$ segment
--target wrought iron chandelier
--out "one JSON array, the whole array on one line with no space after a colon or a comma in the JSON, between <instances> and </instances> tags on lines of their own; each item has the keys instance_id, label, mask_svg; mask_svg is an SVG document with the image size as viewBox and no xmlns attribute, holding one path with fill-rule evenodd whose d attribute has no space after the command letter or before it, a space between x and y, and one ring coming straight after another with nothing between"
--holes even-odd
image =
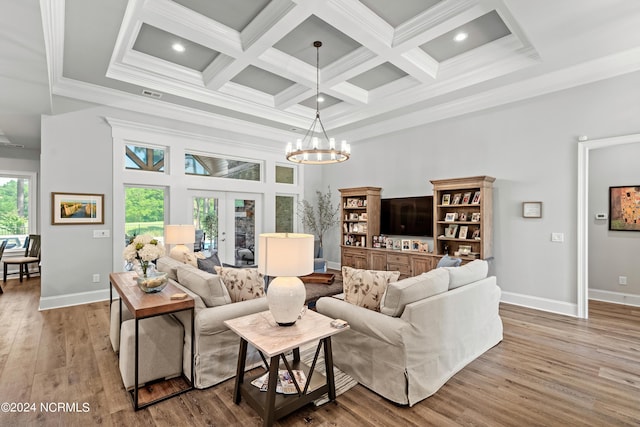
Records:
<instances>
[{"instance_id":1,"label":"wrought iron chandelier","mask_svg":"<svg viewBox=\"0 0 640 427\"><path fill-rule=\"evenodd\" d=\"M322 45L322 41L316 41L312 44L316 49L316 114L314 120L303 139L297 139L295 149L290 141L286 148L286 156L287 160L297 163L306 164L327 164L344 162L350 158L350 146L344 139L341 143L340 149L336 147L336 143L334 138L329 138L320 117L319 104L319 49ZM315 135L317 125L319 125L322 132L319 137Z\"/></svg>"}]
</instances>

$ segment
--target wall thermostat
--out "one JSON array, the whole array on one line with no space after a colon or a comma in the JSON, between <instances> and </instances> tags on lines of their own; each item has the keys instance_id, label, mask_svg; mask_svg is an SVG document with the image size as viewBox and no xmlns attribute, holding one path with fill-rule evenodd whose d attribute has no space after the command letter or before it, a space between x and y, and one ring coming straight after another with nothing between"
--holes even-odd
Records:
<instances>
[{"instance_id":1,"label":"wall thermostat","mask_svg":"<svg viewBox=\"0 0 640 427\"><path fill-rule=\"evenodd\" d=\"M605 213L598 213L595 215L595 219L598 220L606 220L607 218L607 214Z\"/></svg>"}]
</instances>

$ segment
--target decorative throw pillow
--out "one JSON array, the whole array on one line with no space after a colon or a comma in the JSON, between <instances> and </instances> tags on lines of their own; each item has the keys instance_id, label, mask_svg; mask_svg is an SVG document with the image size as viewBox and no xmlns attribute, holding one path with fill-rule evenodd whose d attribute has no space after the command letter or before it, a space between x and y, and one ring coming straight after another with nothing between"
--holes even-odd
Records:
<instances>
[{"instance_id":1,"label":"decorative throw pillow","mask_svg":"<svg viewBox=\"0 0 640 427\"><path fill-rule=\"evenodd\" d=\"M457 267L461 265L462 259L449 257L449 255L444 255L440 260L437 265L437 268L444 267Z\"/></svg>"},{"instance_id":2,"label":"decorative throw pillow","mask_svg":"<svg viewBox=\"0 0 640 427\"><path fill-rule=\"evenodd\" d=\"M395 317L401 316L404 310L406 305L447 291L449 284L449 270L442 268L440 269L434 269L425 273L389 284L384 295L381 303L380 312L387 315Z\"/></svg>"},{"instance_id":3,"label":"decorative throw pillow","mask_svg":"<svg viewBox=\"0 0 640 427\"><path fill-rule=\"evenodd\" d=\"M215 266L220 266L222 265L217 254L217 251L213 251L210 257L202 259L197 259L197 265L199 269L207 272L213 274L217 274L215 270Z\"/></svg>"},{"instance_id":4,"label":"decorative throw pillow","mask_svg":"<svg viewBox=\"0 0 640 427\"><path fill-rule=\"evenodd\" d=\"M264 275L260 273L254 268L232 268L216 266L215 270L222 280L226 287L231 298L232 302L236 302L260 298L265 296L264 287L265 289Z\"/></svg>"},{"instance_id":5,"label":"decorative throw pillow","mask_svg":"<svg viewBox=\"0 0 640 427\"><path fill-rule=\"evenodd\" d=\"M202 271L187 264L183 264L177 267L178 282L183 286L201 297L204 303L208 307L213 307L231 303L231 299L227 290L219 276Z\"/></svg>"},{"instance_id":6,"label":"decorative throw pillow","mask_svg":"<svg viewBox=\"0 0 640 427\"><path fill-rule=\"evenodd\" d=\"M346 266L342 267L343 283L343 288L346 302L376 311L380 311L380 303L383 296L389 283L397 281L400 275L400 271L382 271L357 269Z\"/></svg>"},{"instance_id":7,"label":"decorative throw pillow","mask_svg":"<svg viewBox=\"0 0 640 427\"><path fill-rule=\"evenodd\" d=\"M455 268L447 268L450 277L449 286L450 290L482 279L486 278L488 274L488 264L486 260L481 260L477 259L463 266Z\"/></svg>"}]
</instances>

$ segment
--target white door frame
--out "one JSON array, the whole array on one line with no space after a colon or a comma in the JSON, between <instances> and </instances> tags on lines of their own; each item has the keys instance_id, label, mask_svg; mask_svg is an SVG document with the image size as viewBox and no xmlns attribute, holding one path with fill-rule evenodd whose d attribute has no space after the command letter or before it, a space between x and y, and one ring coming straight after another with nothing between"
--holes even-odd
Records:
<instances>
[{"instance_id":1,"label":"white door frame","mask_svg":"<svg viewBox=\"0 0 640 427\"><path fill-rule=\"evenodd\" d=\"M640 134L632 134L630 135L607 138L590 141L580 141L578 144L578 178L577 235L577 316L584 319L588 318L588 235L589 213L588 209L589 177L589 154L591 150L604 148L640 142Z\"/></svg>"}]
</instances>

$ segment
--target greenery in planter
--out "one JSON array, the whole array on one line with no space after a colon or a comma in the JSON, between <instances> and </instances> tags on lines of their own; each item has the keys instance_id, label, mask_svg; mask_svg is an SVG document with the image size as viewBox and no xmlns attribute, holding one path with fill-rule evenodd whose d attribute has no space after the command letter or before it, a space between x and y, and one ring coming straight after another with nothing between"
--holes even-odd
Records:
<instances>
[{"instance_id":1,"label":"greenery in planter","mask_svg":"<svg viewBox=\"0 0 640 427\"><path fill-rule=\"evenodd\" d=\"M218 219L217 212L209 211L203 219L202 224L203 230L209 237L210 243L209 247L213 254L213 242L214 236L217 236L218 232Z\"/></svg>"},{"instance_id":2,"label":"greenery in planter","mask_svg":"<svg viewBox=\"0 0 640 427\"><path fill-rule=\"evenodd\" d=\"M307 200L302 200L299 204L298 214L300 217L304 228L317 236L319 240L321 249L323 244L323 237L326 231L338 224L339 220L339 204L333 205L331 202L331 191L329 187L326 193L316 190L316 196L315 205Z\"/></svg>"}]
</instances>

